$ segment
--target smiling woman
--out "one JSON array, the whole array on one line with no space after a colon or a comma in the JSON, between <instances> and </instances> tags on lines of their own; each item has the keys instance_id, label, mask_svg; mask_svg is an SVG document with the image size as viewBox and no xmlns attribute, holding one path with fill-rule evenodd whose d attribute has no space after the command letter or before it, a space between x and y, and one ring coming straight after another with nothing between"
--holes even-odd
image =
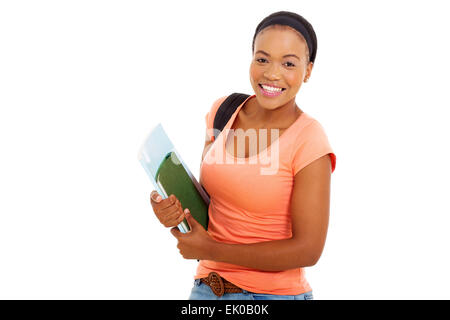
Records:
<instances>
[{"instance_id":1,"label":"smiling woman","mask_svg":"<svg viewBox=\"0 0 450 320\"><path fill-rule=\"evenodd\" d=\"M185 259L200 259L190 299L312 299L312 290L305 277L303 268L314 265L321 255L325 242L328 225L331 173L335 170L336 158L323 128L318 121L297 106L295 99L303 83L310 79L317 48L317 40L312 26L302 17L292 12L279 11L263 19L256 29L252 46L252 60L250 66L250 81L255 94L246 98L236 109L218 137L211 135L217 111L227 96L216 99L206 116L207 131L200 172L200 182L210 196L208 232L187 213L186 217L191 226L191 232L183 234L175 227L171 231L178 241L178 248ZM264 163L254 162L260 155L270 153L270 172L264 171ZM185 217L180 205L168 213L175 222ZM216 155L225 155L226 162Z\"/></svg>"}]
</instances>

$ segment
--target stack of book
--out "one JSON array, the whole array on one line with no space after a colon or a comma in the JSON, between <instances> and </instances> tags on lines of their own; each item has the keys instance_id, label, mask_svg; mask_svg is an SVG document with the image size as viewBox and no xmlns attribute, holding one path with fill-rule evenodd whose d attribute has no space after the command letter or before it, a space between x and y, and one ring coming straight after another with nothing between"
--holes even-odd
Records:
<instances>
[{"instance_id":1,"label":"stack of book","mask_svg":"<svg viewBox=\"0 0 450 320\"><path fill-rule=\"evenodd\" d=\"M208 210L210 199L206 192L185 164L160 123L153 128L141 147L138 156L140 162L152 182L155 189L164 199L173 194L178 198L183 209L188 208L192 216L207 230L208 222ZM179 230L184 233L188 232L190 228L185 218L178 226Z\"/></svg>"}]
</instances>

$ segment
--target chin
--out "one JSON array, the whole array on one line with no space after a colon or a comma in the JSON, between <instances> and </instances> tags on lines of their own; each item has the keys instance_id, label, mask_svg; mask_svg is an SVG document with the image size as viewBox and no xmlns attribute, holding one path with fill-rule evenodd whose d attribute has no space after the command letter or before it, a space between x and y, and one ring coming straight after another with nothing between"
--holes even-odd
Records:
<instances>
[{"instance_id":1,"label":"chin","mask_svg":"<svg viewBox=\"0 0 450 320\"><path fill-rule=\"evenodd\" d=\"M256 95L256 99L257 99L259 105L265 109L269 110L273 110L278 108L286 103L286 101L280 101L268 99L265 97Z\"/></svg>"}]
</instances>

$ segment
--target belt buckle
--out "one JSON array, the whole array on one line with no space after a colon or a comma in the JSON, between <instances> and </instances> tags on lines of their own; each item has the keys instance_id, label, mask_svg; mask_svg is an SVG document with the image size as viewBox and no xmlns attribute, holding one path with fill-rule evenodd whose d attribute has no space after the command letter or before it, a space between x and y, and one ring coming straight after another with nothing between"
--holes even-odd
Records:
<instances>
[{"instance_id":1,"label":"belt buckle","mask_svg":"<svg viewBox=\"0 0 450 320\"><path fill-rule=\"evenodd\" d=\"M224 285L222 278L218 274L214 272L210 272L208 276L208 282L209 280L210 287L215 295L219 297L221 297L224 293L225 290Z\"/></svg>"}]
</instances>

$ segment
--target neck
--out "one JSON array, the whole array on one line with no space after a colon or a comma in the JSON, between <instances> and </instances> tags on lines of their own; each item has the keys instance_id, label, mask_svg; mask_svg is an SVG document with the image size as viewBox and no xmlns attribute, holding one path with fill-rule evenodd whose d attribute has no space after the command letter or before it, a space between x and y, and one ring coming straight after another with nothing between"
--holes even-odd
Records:
<instances>
[{"instance_id":1,"label":"neck","mask_svg":"<svg viewBox=\"0 0 450 320\"><path fill-rule=\"evenodd\" d=\"M282 127L287 126L291 124L293 119L296 119L302 112L298 107L295 102L295 98L289 101L285 104L274 109L268 109L261 106L256 99L251 99L252 103L245 105L244 112L246 116L256 122L265 124L269 127Z\"/></svg>"}]
</instances>

